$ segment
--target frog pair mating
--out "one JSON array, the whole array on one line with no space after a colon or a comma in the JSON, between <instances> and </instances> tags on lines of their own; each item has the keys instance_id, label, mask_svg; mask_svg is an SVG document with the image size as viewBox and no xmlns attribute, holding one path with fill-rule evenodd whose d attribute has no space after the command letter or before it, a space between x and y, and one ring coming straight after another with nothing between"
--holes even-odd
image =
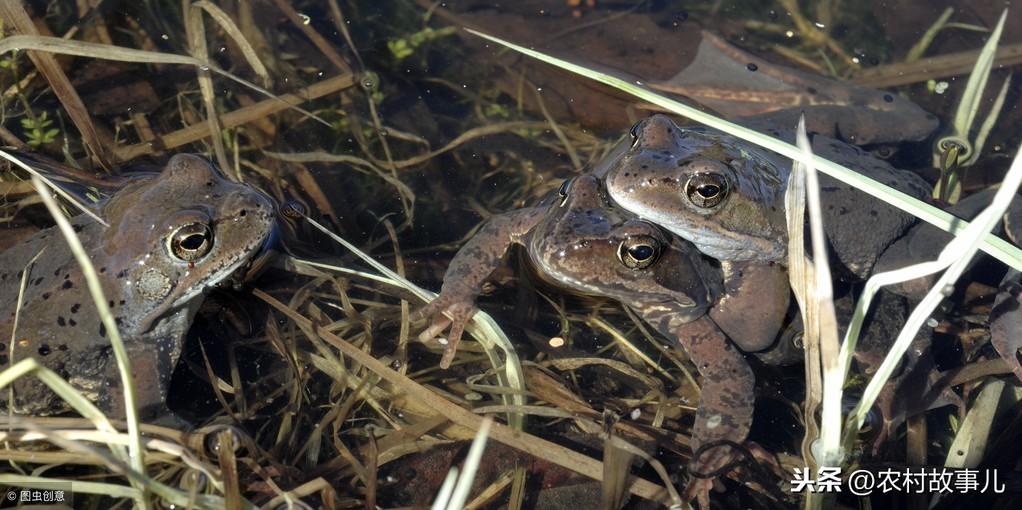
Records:
<instances>
[{"instance_id":1,"label":"frog pair mating","mask_svg":"<svg viewBox=\"0 0 1022 510\"><path fill-rule=\"evenodd\" d=\"M165 413L165 396L190 323L202 301L203 292L229 280L260 253L275 228L274 204L267 196L246 184L229 181L203 158L183 154L172 157L161 174L135 177L96 209L110 226L106 227L83 213L70 221L95 268L129 355L140 412L151 417ZM123 389L106 329L98 317L82 271L59 232L53 226L0 253L0 307L9 313L0 320L0 338L11 339L11 346L3 345L0 370L29 356L60 375L114 419L124 417ZM26 375L13 383L13 402L8 402L8 389L0 390L0 404L19 414L47 415L67 411L69 406L36 377ZM26 285L15 325L15 311L19 306L19 289L26 270Z\"/></svg>"},{"instance_id":2,"label":"frog pair mating","mask_svg":"<svg viewBox=\"0 0 1022 510\"><path fill-rule=\"evenodd\" d=\"M781 326L790 302L785 263L787 240L782 202L790 161L720 133L700 128L679 128L668 118L658 114L633 127L631 141L623 143L589 175L573 179L556 200L492 218L458 253L449 266L440 296L418 314L433 317L432 324L419 338L429 339L450 327L442 366L449 365L464 326L474 312L474 301L484 280L496 268L511 244L523 244L540 276L572 291L616 298L686 350L702 376L702 392L693 432L691 472L707 474L726 466L737 453L732 444L744 441L752 420L754 377L744 357L730 342L749 352L769 347ZM822 183L829 240L836 257L852 275L867 275L884 249L914 223L914 218L826 177ZM816 153L918 197L926 196L926 183L916 175L897 170L854 147L821 136L813 139ZM710 480L701 477L689 485L687 495L707 506ZM793 139L793 133L764 128L769 135ZM720 261L719 266L706 260L707 255Z\"/></svg>"}]
</instances>

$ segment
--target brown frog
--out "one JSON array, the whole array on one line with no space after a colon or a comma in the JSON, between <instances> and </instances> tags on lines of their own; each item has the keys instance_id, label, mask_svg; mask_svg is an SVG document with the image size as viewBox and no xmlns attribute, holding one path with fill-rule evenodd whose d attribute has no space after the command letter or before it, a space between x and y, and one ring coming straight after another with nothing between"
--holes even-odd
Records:
<instances>
[{"instance_id":1,"label":"brown frog","mask_svg":"<svg viewBox=\"0 0 1022 510\"><path fill-rule=\"evenodd\" d=\"M648 84L655 89L688 97L730 119L752 117L778 125L795 125L804 112L808 130L859 144L868 144L923 140L938 127L938 119L910 101L892 93L875 90L769 62L743 51L716 35L704 30L694 61L668 81Z\"/></svg>"},{"instance_id":2,"label":"brown frog","mask_svg":"<svg viewBox=\"0 0 1022 510\"><path fill-rule=\"evenodd\" d=\"M1019 283L1019 273L1011 269L1002 282L990 316L991 344L1019 380L1022 381L1022 364L1019 360L1018 353L1022 346L1022 315L1018 313ZM934 259L953 238L951 234L926 223L920 223L886 250L877 263L877 271L886 271ZM958 217L971 221L990 204L997 189L988 189L970 195L945 210ZM1003 234L1017 246L1022 238L1022 200L1015 198L992 232L997 235ZM892 286L893 291L918 300L935 284L939 274L934 274Z\"/></svg>"},{"instance_id":3,"label":"brown frog","mask_svg":"<svg viewBox=\"0 0 1022 510\"><path fill-rule=\"evenodd\" d=\"M746 343L768 346L779 322L761 328L771 320L778 321L790 302L785 269L788 243L783 198L791 163L788 159L718 131L700 127L679 127L665 115L654 115L633 126L630 140L621 143L592 173L605 181L607 191L615 204L692 242L702 252L721 261L729 296L740 292L763 297L757 302L750 300L750 312L760 316L757 321L744 321L746 331L728 330L733 338L744 338ZM861 279L871 272L879 256L915 222L914 217L823 174L821 188L827 238L842 273ZM856 147L817 134L813 140L813 152L921 199L928 195L926 183L917 175L896 169ZM780 130L768 123L749 123L751 127L775 137L793 141L794 129Z\"/></svg>"},{"instance_id":4,"label":"brown frog","mask_svg":"<svg viewBox=\"0 0 1022 510\"><path fill-rule=\"evenodd\" d=\"M227 281L258 254L274 230L274 205L268 197L246 184L229 181L202 157L183 154L172 157L160 174L134 178L96 209L109 228L82 214L70 220L95 267L129 355L133 371L138 406L147 416L163 410L169 379L180 354L186 331L207 289ZM0 369L30 356L53 370L112 417L124 417L123 389L107 333L97 314L81 269L59 231L54 226L0 253L0 308L6 312L0 325ZM68 411L68 405L35 377L28 376L13 382L13 402L8 402L8 389L0 390L0 404L20 414L45 415ZM23 272L29 271L16 327L14 319Z\"/></svg>"},{"instance_id":5,"label":"brown frog","mask_svg":"<svg viewBox=\"0 0 1022 510\"><path fill-rule=\"evenodd\" d=\"M738 453L732 446L745 440L751 424L754 398L754 376L742 353L735 348L707 312L721 290L720 273L689 244L610 205L597 178L582 175L562 187L559 201L510 212L490 219L457 254L448 268L440 295L416 315L432 317L432 324L419 338L430 339L450 327L442 366L448 366L466 322L475 312L474 301L484 280L492 273L512 244L522 244L539 275L554 285L584 294L611 297L632 309L664 335L676 341L687 352L702 377L702 390L693 431L691 471L697 475L686 491L689 500L698 496L701 506L707 507L713 473L729 464Z\"/></svg>"},{"instance_id":6,"label":"brown frog","mask_svg":"<svg viewBox=\"0 0 1022 510\"><path fill-rule=\"evenodd\" d=\"M783 198L791 165L790 160L718 131L699 127L680 127L664 115L655 115L633 126L631 140L622 144L592 172L605 180L607 192L617 205L694 243L701 252L722 261L726 287L764 298L751 309L769 317L779 317L775 307L788 307L788 290L761 283L776 281L785 271L788 239L783 206ZM914 217L825 175L820 175L820 189L826 235L840 274L853 279L868 277L889 250L898 251L901 237L917 222ZM920 199L928 196L928 185L917 175L896 169L856 147L818 134L813 139L813 152ZM862 343L855 356L868 371L885 356L891 337ZM777 138L793 141L794 132L752 122L750 126ZM897 422L890 399L882 403L886 432ZM914 372L919 355L908 358L905 372ZM743 335L734 328L727 330L736 339ZM747 331L764 322L746 322Z\"/></svg>"}]
</instances>

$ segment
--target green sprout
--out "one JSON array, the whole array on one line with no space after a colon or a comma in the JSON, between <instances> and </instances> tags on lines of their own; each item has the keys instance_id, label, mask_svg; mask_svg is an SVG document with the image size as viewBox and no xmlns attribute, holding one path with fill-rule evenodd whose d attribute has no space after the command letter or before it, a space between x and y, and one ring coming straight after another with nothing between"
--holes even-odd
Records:
<instances>
[{"instance_id":1,"label":"green sprout","mask_svg":"<svg viewBox=\"0 0 1022 510\"><path fill-rule=\"evenodd\" d=\"M427 27L420 31L402 38L391 40L387 42L388 48L396 60L400 61L410 56L423 44L438 38L455 34L457 27L446 27L437 30Z\"/></svg>"},{"instance_id":2,"label":"green sprout","mask_svg":"<svg viewBox=\"0 0 1022 510\"><path fill-rule=\"evenodd\" d=\"M53 120L48 118L48 114L45 111L36 118L28 117L21 119L21 125L26 130L27 144L32 147L37 147L53 142L60 133L60 129L49 127L53 124Z\"/></svg>"},{"instance_id":3,"label":"green sprout","mask_svg":"<svg viewBox=\"0 0 1022 510\"><path fill-rule=\"evenodd\" d=\"M1004 82L985 119L976 130L975 138L970 139L989 76L993 68L998 42L1002 32L1006 18L1005 10L982 50L965 87L953 120L950 132L936 141L933 151L934 165L940 172L940 177L933 193L933 197L950 203L956 203L961 194L961 184L964 180L967 168L977 161L987 137L995 124L1004 103L1011 81L1009 76Z\"/></svg>"}]
</instances>

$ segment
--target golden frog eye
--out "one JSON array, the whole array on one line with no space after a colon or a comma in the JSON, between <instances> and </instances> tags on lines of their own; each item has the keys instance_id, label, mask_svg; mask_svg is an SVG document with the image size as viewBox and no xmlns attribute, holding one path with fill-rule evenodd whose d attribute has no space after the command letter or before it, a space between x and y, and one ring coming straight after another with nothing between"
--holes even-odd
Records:
<instances>
[{"instance_id":1,"label":"golden frog eye","mask_svg":"<svg viewBox=\"0 0 1022 510\"><path fill-rule=\"evenodd\" d=\"M627 267L631 269L644 269L652 265L660 256L662 245L659 240L651 236L641 235L627 238L619 246L617 255L620 261Z\"/></svg>"},{"instance_id":2,"label":"golden frog eye","mask_svg":"<svg viewBox=\"0 0 1022 510\"><path fill-rule=\"evenodd\" d=\"M213 243L213 235L212 231L208 225L204 223L190 223L180 227L171 234L169 241L170 252L176 258L185 262L192 262L204 256L211 250Z\"/></svg>"},{"instance_id":3,"label":"golden frog eye","mask_svg":"<svg viewBox=\"0 0 1022 510\"><path fill-rule=\"evenodd\" d=\"M727 196L729 192L728 181L724 175L715 173L700 173L691 176L686 184L685 192L689 200L698 207L703 208L711 208L721 203Z\"/></svg>"}]
</instances>

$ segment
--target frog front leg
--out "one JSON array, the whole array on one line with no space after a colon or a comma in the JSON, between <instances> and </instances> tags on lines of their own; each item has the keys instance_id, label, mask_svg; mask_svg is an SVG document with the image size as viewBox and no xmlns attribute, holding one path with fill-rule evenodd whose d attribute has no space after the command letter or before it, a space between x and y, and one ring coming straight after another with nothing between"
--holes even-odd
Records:
<instances>
[{"instance_id":1,"label":"frog front leg","mask_svg":"<svg viewBox=\"0 0 1022 510\"><path fill-rule=\"evenodd\" d=\"M475 301L484 282L498 266L511 245L523 243L523 239L542 217L546 209L537 207L512 211L489 219L480 229L456 254L445 273L440 294L433 301L413 314L413 319L432 318L431 325L418 336L421 341L429 341L449 327L448 340L440 364L441 368L448 368L452 361L465 326L476 312Z\"/></svg>"},{"instance_id":2,"label":"frog front leg","mask_svg":"<svg viewBox=\"0 0 1022 510\"><path fill-rule=\"evenodd\" d=\"M709 491L712 487L713 474L728 465L739 454L734 445L743 443L749 431L753 415L755 378L743 354L734 347L720 329L706 316L686 323L683 312L665 303L654 303L638 310L645 320L662 333L677 340L696 366L701 376L700 400L692 433L693 456L688 466L693 478L684 492L687 500L697 497L701 508L709 508Z\"/></svg>"},{"instance_id":3,"label":"frog front leg","mask_svg":"<svg viewBox=\"0 0 1022 510\"><path fill-rule=\"evenodd\" d=\"M159 423L186 428L191 427L171 412L167 406L166 401L172 375L175 369L182 350L183 337L176 335L169 337L146 337L146 341L128 341L124 345L131 371L134 399L139 417L147 421L159 420ZM115 357L111 351L106 363L105 378L108 390L96 404L108 416L123 420L126 416L124 396L124 387Z\"/></svg>"},{"instance_id":4,"label":"frog front leg","mask_svg":"<svg viewBox=\"0 0 1022 510\"><path fill-rule=\"evenodd\" d=\"M760 352L771 346L781 330L789 307L790 297L790 286L786 268L773 262L753 261L731 261L722 263L725 292L709 313L716 325L745 352Z\"/></svg>"}]
</instances>

